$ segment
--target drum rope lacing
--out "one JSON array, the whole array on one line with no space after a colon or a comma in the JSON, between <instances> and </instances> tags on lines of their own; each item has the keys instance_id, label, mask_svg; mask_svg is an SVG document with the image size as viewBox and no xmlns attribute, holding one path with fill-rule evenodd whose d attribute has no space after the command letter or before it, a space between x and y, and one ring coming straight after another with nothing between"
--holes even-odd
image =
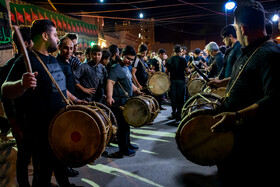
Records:
<instances>
[{"instance_id":1,"label":"drum rope lacing","mask_svg":"<svg viewBox=\"0 0 280 187\"><path fill-rule=\"evenodd\" d=\"M107 116L101 108L96 105L96 101L95 103L94 101L90 103L91 107L93 107L93 108L98 110L103 116L109 125L111 121L110 118L111 120L110 112L108 112L109 117L107 117ZM110 127L110 125L106 127L106 133L109 131Z\"/></svg>"}]
</instances>

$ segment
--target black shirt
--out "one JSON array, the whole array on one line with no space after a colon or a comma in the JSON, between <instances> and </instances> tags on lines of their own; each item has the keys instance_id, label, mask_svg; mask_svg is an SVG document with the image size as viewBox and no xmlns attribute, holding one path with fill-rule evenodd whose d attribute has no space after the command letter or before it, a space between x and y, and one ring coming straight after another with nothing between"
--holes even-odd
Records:
<instances>
[{"instance_id":1,"label":"black shirt","mask_svg":"<svg viewBox=\"0 0 280 187\"><path fill-rule=\"evenodd\" d=\"M186 59L180 56L172 56L169 60L166 66L167 69L170 74L170 79L173 80L181 80L185 81L185 70L187 67L187 63Z\"/></svg>"},{"instance_id":2,"label":"black shirt","mask_svg":"<svg viewBox=\"0 0 280 187\"><path fill-rule=\"evenodd\" d=\"M73 71L72 67L69 62L68 62L59 54L56 59L57 59L58 62L66 78L66 87L69 92L74 95L76 95L76 88L75 84L76 84Z\"/></svg>"},{"instance_id":3,"label":"black shirt","mask_svg":"<svg viewBox=\"0 0 280 187\"><path fill-rule=\"evenodd\" d=\"M62 97L52 82L47 73L43 67L32 52L28 52L33 73L34 72L38 72L37 78L37 87L34 89L27 89L22 96L14 100L14 104L17 116L19 120L22 119L22 122L25 123L27 131L32 132L38 136L42 135L47 136L48 130L49 125L51 120L56 113L66 105L63 101ZM38 52L36 52L45 64L65 96L66 96L66 80L64 75L57 61L52 55L46 56ZM16 61L8 77L8 81L15 81L20 80L22 76L26 71L25 65L22 55Z\"/></svg>"},{"instance_id":4,"label":"black shirt","mask_svg":"<svg viewBox=\"0 0 280 187\"><path fill-rule=\"evenodd\" d=\"M148 86L146 85L148 78L148 74L147 72L148 66L144 60L142 59L140 58L142 57L137 56L135 59L135 60L132 65L132 67L136 68L137 70L135 74L137 79L141 86Z\"/></svg>"}]
</instances>

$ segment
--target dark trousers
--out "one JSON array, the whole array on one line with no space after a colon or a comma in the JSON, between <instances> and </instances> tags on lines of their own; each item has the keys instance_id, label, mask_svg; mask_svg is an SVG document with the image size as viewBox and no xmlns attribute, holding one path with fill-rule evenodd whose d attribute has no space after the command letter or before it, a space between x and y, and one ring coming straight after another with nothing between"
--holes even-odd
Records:
<instances>
[{"instance_id":1,"label":"dark trousers","mask_svg":"<svg viewBox=\"0 0 280 187\"><path fill-rule=\"evenodd\" d=\"M17 154L17 159L16 168L17 180L19 187L28 187L30 186L28 178L28 167L31 161L31 157L33 160L33 177L32 186L36 186L36 185L38 181L38 166L35 164L38 163L34 159L32 155L32 139L29 137L26 136L21 140L16 139L18 151Z\"/></svg>"},{"instance_id":2,"label":"dark trousers","mask_svg":"<svg viewBox=\"0 0 280 187\"><path fill-rule=\"evenodd\" d=\"M115 116L117 120L118 126L117 135L119 150L121 152L126 152L129 150L130 140L130 126L125 120L123 115L123 111L117 106L112 106L111 109Z\"/></svg>"},{"instance_id":3,"label":"dark trousers","mask_svg":"<svg viewBox=\"0 0 280 187\"><path fill-rule=\"evenodd\" d=\"M171 83L170 91L170 95L172 110L172 115L180 118L181 116L182 107L183 107L185 99L185 94L186 86L184 81L182 80L172 80Z\"/></svg>"},{"instance_id":4,"label":"dark trousers","mask_svg":"<svg viewBox=\"0 0 280 187\"><path fill-rule=\"evenodd\" d=\"M43 136L38 137L34 139L34 153L35 151L33 158L34 158L33 162L37 162L35 163L38 164L38 178L39 182L38 183L38 187L50 187L51 185L51 178L53 173L53 171L55 176L56 180L60 187L69 187L70 183L68 179L67 170L67 166L55 156L49 144L47 136L41 135Z\"/></svg>"}]
</instances>

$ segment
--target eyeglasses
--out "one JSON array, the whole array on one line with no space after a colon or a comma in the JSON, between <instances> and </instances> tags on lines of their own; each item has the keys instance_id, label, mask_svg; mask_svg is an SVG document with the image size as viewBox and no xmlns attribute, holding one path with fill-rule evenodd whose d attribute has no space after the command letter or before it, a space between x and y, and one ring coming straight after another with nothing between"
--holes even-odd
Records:
<instances>
[{"instance_id":1,"label":"eyeglasses","mask_svg":"<svg viewBox=\"0 0 280 187\"><path fill-rule=\"evenodd\" d=\"M134 61L134 57L133 59L127 56L125 56L127 60L131 62Z\"/></svg>"}]
</instances>

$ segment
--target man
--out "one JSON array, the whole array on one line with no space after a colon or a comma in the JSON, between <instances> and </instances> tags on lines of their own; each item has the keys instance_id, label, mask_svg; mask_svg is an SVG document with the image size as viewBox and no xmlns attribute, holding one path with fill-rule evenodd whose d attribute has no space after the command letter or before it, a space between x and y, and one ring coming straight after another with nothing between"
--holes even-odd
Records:
<instances>
[{"instance_id":1,"label":"man","mask_svg":"<svg viewBox=\"0 0 280 187\"><path fill-rule=\"evenodd\" d=\"M181 49L181 56L186 59L187 63L190 59L190 57L187 52L187 47L185 46L184 45Z\"/></svg>"},{"instance_id":2,"label":"man","mask_svg":"<svg viewBox=\"0 0 280 187\"><path fill-rule=\"evenodd\" d=\"M111 45L110 45L108 49L111 54L110 60L106 67L108 73L109 73L112 66L112 65L118 63L120 61L120 57L119 59L120 52L118 46L114 44L113 44Z\"/></svg>"},{"instance_id":3,"label":"man","mask_svg":"<svg viewBox=\"0 0 280 187\"><path fill-rule=\"evenodd\" d=\"M66 85L67 89L71 94L76 95L75 82L75 80L73 72L72 67L70 64L69 60L72 56L73 54L73 50L74 46L72 41L70 38L64 37L61 40L60 38L59 47L59 53L57 56L57 61L58 61L61 68L66 77Z\"/></svg>"},{"instance_id":4,"label":"man","mask_svg":"<svg viewBox=\"0 0 280 187\"><path fill-rule=\"evenodd\" d=\"M73 43L74 47L73 49L73 53L70 59L69 60L70 64L72 67L73 71L74 71L82 64L79 59L79 58L74 55L77 53L78 49L78 36L74 33L68 33L64 36L71 39Z\"/></svg>"},{"instance_id":5,"label":"man","mask_svg":"<svg viewBox=\"0 0 280 187\"><path fill-rule=\"evenodd\" d=\"M101 102L105 87L107 76L108 76L106 68L102 65L100 63L102 55L102 50L100 46L96 45L95 45L91 48L90 57L91 55L91 60L86 63L83 63L76 71L76 78L75 76L76 81L77 95L80 99L85 100L89 102L95 101L97 102Z\"/></svg>"},{"instance_id":6,"label":"man","mask_svg":"<svg viewBox=\"0 0 280 187\"><path fill-rule=\"evenodd\" d=\"M133 92L137 94L141 93L132 82L132 77L131 73L128 68L128 67L133 61L136 55L134 48L130 46L126 46L122 54L122 59L119 63L115 63L111 68L107 82L107 99L106 101L108 106L110 106L117 119L118 125L117 137L118 141L119 150L118 155L119 157L126 156L134 156L138 147L131 144L130 139L130 125L125 121L122 110L119 108L123 106L128 99L128 98L133 96Z\"/></svg>"},{"instance_id":7,"label":"man","mask_svg":"<svg viewBox=\"0 0 280 187\"><path fill-rule=\"evenodd\" d=\"M219 46L214 42L209 42L211 43L207 44L205 48L210 56L212 57L209 61L210 66L207 68L209 68L208 71L209 71L208 76L209 78L213 78L219 76L222 70L223 66L223 60L224 56L221 51L220 53Z\"/></svg>"},{"instance_id":8,"label":"man","mask_svg":"<svg viewBox=\"0 0 280 187\"><path fill-rule=\"evenodd\" d=\"M31 30L31 37L34 43L34 51L28 53L32 69L35 73L26 72L25 64L23 58L23 57L18 58L2 88L2 92L3 96L13 100L18 121L24 125L28 136L32 138L33 163L39 167L38 174L38 186L43 187L49 187L53 170L57 181L60 186L70 186L66 170L66 166L59 160L56 157L51 149L48 139L48 130L51 120L56 113L66 105L62 100L60 93L57 91L48 75L39 60L40 58L47 67L60 88L63 94L73 101L76 99L71 93L66 90L66 82L65 77L56 59L48 54L57 50L57 44L59 41L54 23L48 20L37 20L32 23Z\"/></svg>"},{"instance_id":9,"label":"man","mask_svg":"<svg viewBox=\"0 0 280 187\"><path fill-rule=\"evenodd\" d=\"M31 161L32 154L32 150L30 144L32 140L26 131L23 124L16 121L16 117L12 100L7 99L5 97L1 98L3 103L6 115L13 133L13 137L16 139L18 151L17 154L17 167L16 165L17 181L19 186L30 186L28 178L28 167ZM18 51L13 58L8 61L3 67L0 72L0 87L4 83L14 63L17 59L22 53L19 42L17 38L15 32L13 34L13 40L15 44ZM23 39L27 51L31 50L33 46L33 42L31 39L30 27L26 26L20 26L19 29ZM33 185L36 185L36 177L37 169L36 165L33 164Z\"/></svg>"},{"instance_id":10,"label":"man","mask_svg":"<svg viewBox=\"0 0 280 187\"><path fill-rule=\"evenodd\" d=\"M224 68L223 75L219 78L227 78L231 76L232 70L233 65L239 56L241 52L241 45L239 41L237 39L236 31L233 24L229 24L231 25L228 25L221 30L221 36L223 39L224 44L228 47L229 47L226 51L224 58Z\"/></svg>"},{"instance_id":11,"label":"man","mask_svg":"<svg viewBox=\"0 0 280 187\"><path fill-rule=\"evenodd\" d=\"M151 70L154 70L156 72L165 72L164 61L165 60L164 56L166 56L166 50L165 50L161 48L161 49L158 50L157 54L158 55L154 57L151 62ZM163 108L162 105L163 99L163 95L158 95L160 96L154 96L157 101L158 101L160 108L160 110L166 110L166 108Z\"/></svg>"},{"instance_id":12,"label":"man","mask_svg":"<svg viewBox=\"0 0 280 187\"><path fill-rule=\"evenodd\" d=\"M279 70L280 48L270 40L265 31L265 11L259 2L252 2L238 5L234 12L234 24L236 31L238 40L244 48L239 58L234 64L230 81L228 85L226 98L223 106L225 111L214 117L215 119L220 120L210 128L214 131L222 131L232 130L234 137L234 146L231 152L223 161L218 164L219 173L222 180L223 186L274 186L279 183L277 170L280 166L279 159L279 151L275 150L275 147L279 147L279 125L275 123L278 119L279 112L273 106L280 106L279 96L280 92L279 81L280 83Z\"/></svg>"},{"instance_id":13,"label":"man","mask_svg":"<svg viewBox=\"0 0 280 187\"><path fill-rule=\"evenodd\" d=\"M179 44L175 44L177 45L174 45L174 50L175 56L172 56L169 60L166 66L166 73L169 77L170 74L171 85L170 90L170 96L172 108L172 114L171 119L176 119L176 121L180 121L181 119L181 112L184 104L185 92L186 88L185 77L185 73L187 73L188 72L187 63L186 59L180 55L181 50L181 46Z\"/></svg>"},{"instance_id":14,"label":"man","mask_svg":"<svg viewBox=\"0 0 280 187\"><path fill-rule=\"evenodd\" d=\"M148 77L148 73L149 69L148 66L144 60L144 56L145 57L148 50L148 48L146 44L140 44L138 48L138 54L132 64L132 71L131 71L133 79L135 86L139 88L142 91L147 85Z\"/></svg>"}]
</instances>

